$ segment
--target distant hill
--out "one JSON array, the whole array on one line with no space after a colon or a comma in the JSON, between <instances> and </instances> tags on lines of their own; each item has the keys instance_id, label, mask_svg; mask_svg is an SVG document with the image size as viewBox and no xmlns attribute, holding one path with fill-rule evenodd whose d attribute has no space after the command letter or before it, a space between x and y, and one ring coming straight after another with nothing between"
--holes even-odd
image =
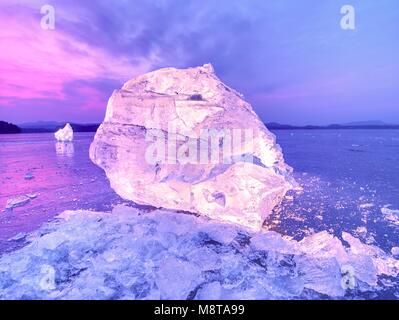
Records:
<instances>
[{"instance_id":1,"label":"distant hill","mask_svg":"<svg viewBox=\"0 0 399 320\"><path fill-rule=\"evenodd\" d=\"M13 124L7 122L1 121L0 122L0 134L14 134L21 133L21 128Z\"/></svg>"},{"instance_id":2,"label":"distant hill","mask_svg":"<svg viewBox=\"0 0 399 320\"><path fill-rule=\"evenodd\" d=\"M19 124L19 126L23 129L43 129L54 130L59 127L63 125L64 124L60 122L50 121L39 121L35 122L30 122Z\"/></svg>"},{"instance_id":3,"label":"distant hill","mask_svg":"<svg viewBox=\"0 0 399 320\"><path fill-rule=\"evenodd\" d=\"M342 125L349 126L387 126L392 125L379 120L371 120L369 121L361 121L346 123Z\"/></svg>"},{"instance_id":4,"label":"distant hill","mask_svg":"<svg viewBox=\"0 0 399 320\"><path fill-rule=\"evenodd\" d=\"M337 129L399 129L399 125L391 124L386 124L380 121L366 121L362 122L356 122L345 124L334 124L323 126L308 125L304 126L298 126L275 123L275 122L265 124L268 129L273 130L309 130L316 129L320 130Z\"/></svg>"},{"instance_id":5,"label":"distant hill","mask_svg":"<svg viewBox=\"0 0 399 320\"><path fill-rule=\"evenodd\" d=\"M39 133L54 132L64 127L67 123L56 122L48 121L50 122L42 121L36 122L19 124L23 133ZM82 124L70 123L72 127L74 132L96 132L100 124Z\"/></svg>"},{"instance_id":6,"label":"distant hill","mask_svg":"<svg viewBox=\"0 0 399 320\"><path fill-rule=\"evenodd\" d=\"M399 129L399 124L388 124L381 121L375 120L373 121L368 121L352 122L344 124L334 124L323 126L311 125L299 126L284 124L273 122L265 124L268 129L273 130L309 130L316 129L320 130L337 129ZM39 133L54 132L65 126L66 122L42 121L37 121L39 122L23 123L18 126L6 123L7 122L1 122L0 133ZM83 124L71 123L74 132L96 132L100 124Z\"/></svg>"}]
</instances>

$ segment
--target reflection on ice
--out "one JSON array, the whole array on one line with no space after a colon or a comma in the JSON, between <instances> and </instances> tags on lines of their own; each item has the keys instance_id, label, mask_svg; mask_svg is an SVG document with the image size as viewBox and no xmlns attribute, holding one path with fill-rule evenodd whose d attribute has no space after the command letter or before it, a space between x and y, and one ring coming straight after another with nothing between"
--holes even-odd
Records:
<instances>
[{"instance_id":1,"label":"reflection on ice","mask_svg":"<svg viewBox=\"0 0 399 320\"><path fill-rule=\"evenodd\" d=\"M156 210L148 213L135 208L119 206L111 213L103 213L83 211L68 211L60 215L59 219L43 227L28 237L30 244L22 249L0 257L0 299L43 299L232 299L355 298L369 293L377 297L381 292L393 290L393 294L398 294L398 283L399 261L375 246L366 245L348 233L342 233L342 241L325 231L307 237L300 241L295 241L274 232L253 233L237 226L210 221L203 218L162 210Z\"/></svg>"},{"instance_id":2,"label":"reflection on ice","mask_svg":"<svg viewBox=\"0 0 399 320\"><path fill-rule=\"evenodd\" d=\"M56 152L58 156L62 156L73 157L74 155L74 146L73 142L56 142Z\"/></svg>"}]
</instances>

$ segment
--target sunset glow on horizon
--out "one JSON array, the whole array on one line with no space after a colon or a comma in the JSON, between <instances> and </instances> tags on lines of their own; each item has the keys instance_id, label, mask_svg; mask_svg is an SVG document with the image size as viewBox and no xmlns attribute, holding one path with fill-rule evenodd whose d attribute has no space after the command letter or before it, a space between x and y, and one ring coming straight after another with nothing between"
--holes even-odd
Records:
<instances>
[{"instance_id":1,"label":"sunset glow on horizon","mask_svg":"<svg viewBox=\"0 0 399 320\"><path fill-rule=\"evenodd\" d=\"M203 2L169 1L136 1L112 3L108 1L74 1L57 0L49 2L55 9L55 30L43 30L41 26L43 1L27 1L4 0L0 6L0 120L18 123L42 120L85 122L98 122L103 120L107 101L114 89L118 89L128 80L140 74L163 67L187 68L212 62L218 76L225 82L243 93L264 121L297 124L317 124L340 123L364 120L380 120L390 123L399 123L399 97L396 90L399 85L399 44L397 40L399 29L399 4L393 1L349 0L356 10L356 30L341 30L340 25L342 3L338 1L318 2L307 0L296 3L289 1L207 1Z\"/></svg>"}]
</instances>

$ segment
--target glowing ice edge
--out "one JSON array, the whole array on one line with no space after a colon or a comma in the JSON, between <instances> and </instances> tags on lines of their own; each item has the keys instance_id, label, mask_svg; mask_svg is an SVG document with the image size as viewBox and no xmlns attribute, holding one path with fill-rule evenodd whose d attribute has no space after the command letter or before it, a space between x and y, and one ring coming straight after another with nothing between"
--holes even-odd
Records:
<instances>
[{"instance_id":1,"label":"glowing ice edge","mask_svg":"<svg viewBox=\"0 0 399 320\"><path fill-rule=\"evenodd\" d=\"M66 211L53 221L26 237L30 244L23 248L0 258L0 299L274 299L342 297L349 293L352 297L367 291L376 291L384 289L398 281L399 261L374 246L364 244L344 231L342 237L349 246L345 247L339 239L325 231L307 237L299 242L286 238L275 232L267 231L256 233L232 224L211 221L206 218L163 210L145 212L135 208L119 206L110 213L83 211ZM381 276L391 277L381 286Z\"/></svg>"},{"instance_id":2,"label":"glowing ice edge","mask_svg":"<svg viewBox=\"0 0 399 320\"><path fill-rule=\"evenodd\" d=\"M54 135L55 139L60 142L72 142L73 140L74 133L73 132L72 126L68 123L67 123L64 128L58 130Z\"/></svg>"}]
</instances>

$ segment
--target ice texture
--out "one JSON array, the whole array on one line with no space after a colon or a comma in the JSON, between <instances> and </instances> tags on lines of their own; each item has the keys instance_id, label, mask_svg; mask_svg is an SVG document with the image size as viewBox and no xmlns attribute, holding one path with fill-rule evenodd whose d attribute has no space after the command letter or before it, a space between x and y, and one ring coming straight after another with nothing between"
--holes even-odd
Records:
<instances>
[{"instance_id":1,"label":"ice texture","mask_svg":"<svg viewBox=\"0 0 399 320\"><path fill-rule=\"evenodd\" d=\"M31 196L33 195L21 195L7 200L6 206L6 210L11 210L17 207L23 206L30 202L31 198L35 198Z\"/></svg>"},{"instance_id":2,"label":"ice texture","mask_svg":"<svg viewBox=\"0 0 399 320\"><path fill-rule=\"evenodd\" d=\"M71 158L73 157L75 152L74 148L74 144L71 142L61 142L57 141L55 145L56 151L57 156L63 157L67 157Z\"/></svg>"},{"instance_id":3,"label":"ice texture","mask_svg":"<svg viewBox=\"0 0 399 320\"><path fill-rule=\"evenodd\" d=\"M211 64L199 67L186 69L165 68L138 77L125 83L122 89L114 91L108 103L105 119L98 130L90 149L90 157L94 163L104 169L113 189L123 198L139 204L191 212L207 216L216 219L236 223L259 230L266 218L281 201L287 191L293 188L292 168L285 164L281 148L276 143L274 135L269 132L242 95L227 86L218 79ZM204 140L209 147L209 140L200 135L208 130L223 130L230 133L237 132L241 135L237 148L226 152L224 148L231 140L225 140L215 148L220 161L199 162ZM154 163L149 162L146 155L153 142L146 138L155 132L164 136L167 156ZM176 151L187 147L191 158L187 159ZM253 139L243 142L247 129L253 133ZM230 163L223 161L227 158L233 159ZM175 144L176 148L170 151L169 147Z\"/></svg>"},{"instance_id":4,"label":"ice texture","mask_svg":"<svg viewBox=\"0 0 399 320\"><path fill-rule=\"evenodd\" d=\"M346 244L326 231L314 234L299 241L288 239L275 232L265 231L256 233L239 226L166 210L143 211L138 208L119 206L110 213L83 211L66 211L54 221L44 226L27 237L29 244L20 250L4 255L0 258L0 299L284 299L307 298L355 298L363 292L377 292L383 289L379 281L383 277L393 279L385 285L397 285L399 261L375 246L365 245L348 233L343 233L342 238Z\"/></svg>"},{"instance_id":5,"label":"ice texture","mask_svg":"<svg viewBox=\"0 0 399 320\"><path fill-rule=\"evenodd\" d=\"M34 175L31 173L29 172L25 174L24 179L26 180L30 180L34 179Z\"/></svg>"},{"instance_id":6,"label":"ice texture","mask_svg":"<svg viewBox=\"0 0 399 320\"><path fill-rule=\"evenodd\" d=\"M73 130L70 124L68 123L67 123L64 128L61 129L56 132L55 133L54 135L57 141L62 142L69 142L73 141Z\"/></svg>"},{"instance_id":7,"label":"ice texture","mask_svg":"<svg viewBox=\"0 0 399 320\"><path fill-rule=\"evenodd\" d=\"M389 206L384 206L386 207L381 208L381 212L384 216L385 219L393 224L398 225L399 225L399 210L390 209Z\"/></svg>"}]
</instances>

